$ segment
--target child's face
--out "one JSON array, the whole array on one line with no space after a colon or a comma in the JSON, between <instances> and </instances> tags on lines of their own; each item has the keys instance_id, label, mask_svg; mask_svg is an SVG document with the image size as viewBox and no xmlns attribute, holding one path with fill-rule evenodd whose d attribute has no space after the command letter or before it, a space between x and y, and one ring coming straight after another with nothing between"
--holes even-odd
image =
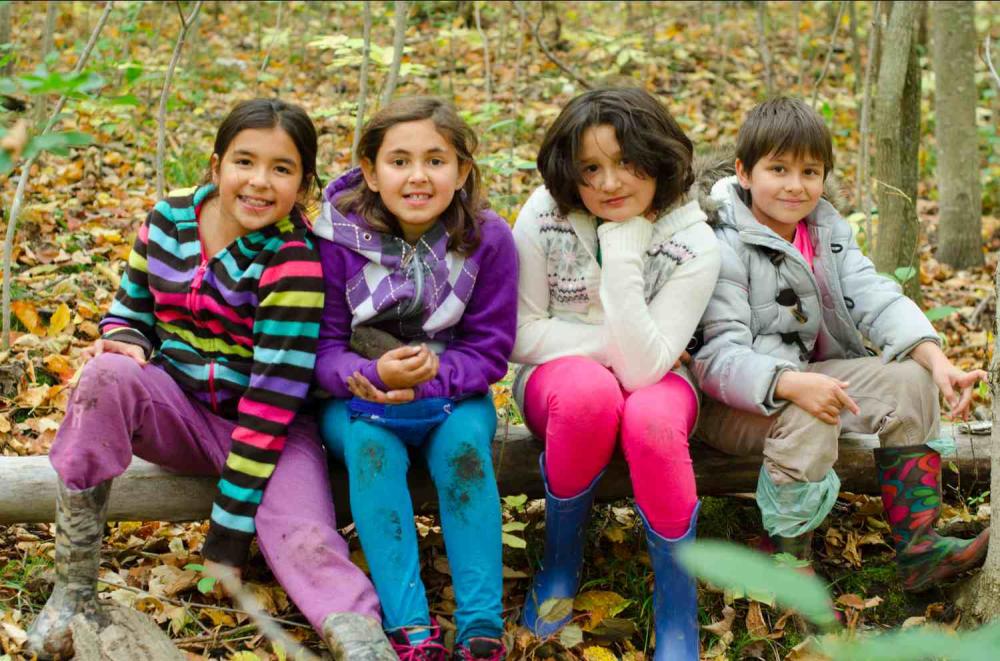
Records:
<instances>
[{"instance_id":1,"label":"child's face","mask_svg":"<svg viewBox=\"0 0 1000 661\"><path fill-rule=\"evenodd\" d=\"M579 186L578 191L584 205L591 214L605 221L620 222L639 216L648 218L653 214L652 203L656 190L656 180L638 172L625 160L613 126L603 124L587 128L583 133L579 165L585 184Z\"/></svg>"},{"instance_id":2,"label":"child's face","mask_svg":"<svg viewBox=\"0 0 1000 661\"><path fill-rule=\"evenodd\" d=\"M222 156L213 153L211 160L212 181L218 186L221 220L239 236L264 228L288 216L299 196L303 179L302 163L298 150L291 138L282 128L276 127L268 129L244 129L235 136Z\"/></svg>"},{"instance_id":3,"label":"child's face","mask_svg":"<svg viewBox=\"0 0 1000 661\"><path fill-rule=\"evenodd\" d=\"M437 129L432 119L396 124L386 131L374 164L363 158L361 165L367 185L373 191L378 192L387 209L396 217L406 241L414 243L425 233L449 206L457 191L463 187L471 169L471 163L461 163L453 146Z\"/></svg>"},{"instance_id":4,"label":"child's face","mask_svg":"<svg viewBox=\"0 0 1000 661\"><path fill-rule=\"evenodd\" d=\"M795 156L790 153L776 154L772 152L755 163L751 171L745 169L741 161L736 160L736 170L740 185L751 193L753 214L760 223L768 227L790 242L794 237L796 225L815 209L822 195L824 178L824 165L822 161L806 155Z\"/></svg>"}]
</instances>

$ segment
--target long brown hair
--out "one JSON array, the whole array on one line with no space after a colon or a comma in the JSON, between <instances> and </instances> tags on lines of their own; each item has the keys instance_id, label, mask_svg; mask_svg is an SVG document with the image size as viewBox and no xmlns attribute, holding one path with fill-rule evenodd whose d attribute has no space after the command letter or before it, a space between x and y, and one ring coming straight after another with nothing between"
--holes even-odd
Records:
<instances>
[{"instance_id":1,"label":"long brown hair","mask_svg":"<svg viewBox=\"0 0 1000 661\"><path fill-rule=\"evenodd\" d=\"M476 135L450 104L433 97L414 96L398 99L377 112L364 126L356 152L359 161L363 159L375 163L386 132L396 124L431 119L436 129L454 148L459 160L459 167L470 166L470 170L462 188L456 192L449 206L439 217L449 235L448 249L467 255L478 247L481 239L477 215L486 206L481 196L481 175L473 155L479 143ZM336 203L339 210L346 213L358 213L374 230L403 236L397 219L385 206L378 192L372 191L362 179L356 187L346 192Z\"/></svg>"}]
</instances>

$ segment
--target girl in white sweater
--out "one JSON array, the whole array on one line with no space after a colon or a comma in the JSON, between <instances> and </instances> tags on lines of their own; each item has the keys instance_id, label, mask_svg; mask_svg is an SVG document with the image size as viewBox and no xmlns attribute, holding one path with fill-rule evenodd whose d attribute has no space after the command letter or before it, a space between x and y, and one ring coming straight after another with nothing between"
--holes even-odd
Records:
<instances>
[{"instance_id":1,"label":"girl in white sweater","mask_svg":"<svg viewBox=\"0 0 1000 661\"><path fill-rule=\"evenodd\" d=\"M698 501L687 439L697 419L698 397L681 359L713 291L720 265L718 245L693 192L692 144L661 103L642 89L612 88L586 92L571 101L547 131L536 162L545 183L532 194L518 216L514 231L520 261L518 327L513 360L521 364L514 391L530 429L546 443L541 466L546 486L546 546L542 571L537 574L524 608L523 622L541 636L551 634L570 618L557 600L572 599L579 585L584 535L595 488L619 439L630 469L638 510L646 526L648 546L656 577L654 600L656 659L698 659L697 597L694 581L672 559L677 544L694 538Z\"/></svg>"}]
</instances>

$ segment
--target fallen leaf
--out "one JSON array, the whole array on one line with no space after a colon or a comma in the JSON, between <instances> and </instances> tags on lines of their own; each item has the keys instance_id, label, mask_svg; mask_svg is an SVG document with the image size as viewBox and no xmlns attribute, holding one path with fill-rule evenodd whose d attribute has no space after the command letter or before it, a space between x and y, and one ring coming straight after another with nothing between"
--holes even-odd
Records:
<instances>
[{"instance_id":1,"label":"fallen leaf","mask_svg":"<svg viewBox=\"0 0 1000 661\"><path fill-rule=\"evenodd\" d=\"M753 638L765 638L771 633L763 617L761 610L760 602L752 601L749 606L746 617L746 625L747 631Z\"/></svg>"},{"instance_id":2,"label":"fallen leaf","mask_svg":"<svg viewBox=\"0 0 1000 661\"><path fill-rule=\"evenodd\" d=\"M723 619L708 625L703 625L701 628L719 637L731 630L737 612L729 605L723 607Z\"/></svg>"},{"instance_id":3,"label":"fallen leaf","mask_svg":"<svg viewBox=\"0 0 1000 661\"><path fill-rule=\"evenodd\" d=\"M62 332L69 324L71 317L70 309L65 303L61 303L50 319L47 334L49 336L55 336Z\"/></svg>"},{"instance_id":4,"label":"fallen leaf","mask_svg":"<svg viewBox=\"0 0 1000 661\"><path fill-rule=\"evenodd\" d=\"M589 613L589 622L583 627L585 631L590 631L597 626L607 617L612 617L623 611L632 601L612 591L587 591L577 595L572 607L576 610Z\"/></svg>"},{"instance_id":5,"label":"fallen leaf","mask_svg":"<svg viewBox=\"0 0 1000 661\"><path fill-rule=\"evenodd\" d=\"M23 118L19 118L16 122L7 132L0 141L0 147L8 152L11 160L16 162L20 156L29 139L28 132L28 124L27 120Z\"/></svg>"},{"instance_id":6,"label":"fallen leaf","mask_svg":"<svg viewBox=\"0 0 1000 661\"><path fill-rule=\"evenodd\" d=\"M618 661L616 656L612 652L605 648L596 646L591 646L583 649L583 657L585 661Z\"/></svg>"},{"instance_id":7,"label":"fallen leaf","mask_svg":"<svg viewBox=\"0 0 1000 661\"><path fill-rule=\"evenodd\" d=\"M32 334L41 336L45 334L45 328L35 306L31 301L21 300L12 301L10 306L15 315L25 328Z\"/></svg>"},{"instance_id":8,"label":"fallen leaf","mask_svg":"<svg viewBox=\"0 0 1000 661\"><path fill-rule=\"evenodd\" d=\"M583 632L580 626L576 624L567 624L562 630L559 637L559 641L565 648L570 649L583 642Z\"/></svg>"}]
</instances>

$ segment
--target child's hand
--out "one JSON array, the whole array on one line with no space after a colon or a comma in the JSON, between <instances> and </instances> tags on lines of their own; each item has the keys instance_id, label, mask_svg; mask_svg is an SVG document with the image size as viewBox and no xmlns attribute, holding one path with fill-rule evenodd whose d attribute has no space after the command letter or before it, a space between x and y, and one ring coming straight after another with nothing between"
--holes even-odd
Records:
<instances>
[{"instance_id":1,"label":"child's hand","mask_svg":"<svg viewBox=\"0 0 1000 661\"><path fill-rule=\"evenodd\" d=\"M974 386L981 380L985 381L988 377L987 373L981 369L966 372L948 362L947 364L936 363L931 372L932 378L949 407L949 415L955 419L966 419L972 399ZM957 395L956 391L962 393Z\"/></svg>"},{"instance_id":2,"label":"child's hand","mask_svg":"<svg viewBox=\"0 0 1000 661\"><path fill-rule=\"evenodd\" d=\"M432 379L437 375L439 364L439 359L435 352L424 345L418 346L404 346L388 351L379 358L377 364L378 375L385 384L392 390L407 389Z\"/></svg>"},{"instance_id":3,"label":"child's hand","mask_svg":"<svg viewBox=\"0 0 1000 661\"><path fill-rule=\"evenodd\" d=\"M910 353L910 357L927 369L949 407L949 414L954 418L965 419L972 399L973 389L978 381L987 379L987 373L980 369L967 372L953 365L936 343L927 341L916 346ZM961 395L956 394L956 390L960 391Z\"/></svg>"},{"instance_id":4,"label":"child's hand","mask_svg":"<svg viewBox=\"0 0 1000 661\"><path fill-rule=\"evenodd\" d=\"M145 353L141 347L133 344L112 340L98 339L93 344L82 351L81 354L86 362L103 353L111 353L123 355L130 357L139 365L143 366L147 363Z\"/></svg>"},{"instance_id":5,"label":"child's hand","mask_svg":"<svg viewBox=\"0 0 1000 661\"><path fill-rule=\"evenodd\" d=\"M398 389L385 392L378 389L365 377L356 371L352 376L347 378L347 384L350 391L355 396L366 400L384 404L400 404L413 401L415 394L413 388Z\"/></svg>"},{"instance_id":6,"label":"child's hand","mask_svg":"<svg viewBox=\"0 0 1000 661\"><path fill-rule=\"evenodd\" d=\"M860 408L846 392L849 383L821 374L805 372L788 371L781 373L775 390L775 396L792 402L813 416L829 424L839 424L841 411L845 408L856 415L860 414Z\"/></svg>"}]
</instances>

